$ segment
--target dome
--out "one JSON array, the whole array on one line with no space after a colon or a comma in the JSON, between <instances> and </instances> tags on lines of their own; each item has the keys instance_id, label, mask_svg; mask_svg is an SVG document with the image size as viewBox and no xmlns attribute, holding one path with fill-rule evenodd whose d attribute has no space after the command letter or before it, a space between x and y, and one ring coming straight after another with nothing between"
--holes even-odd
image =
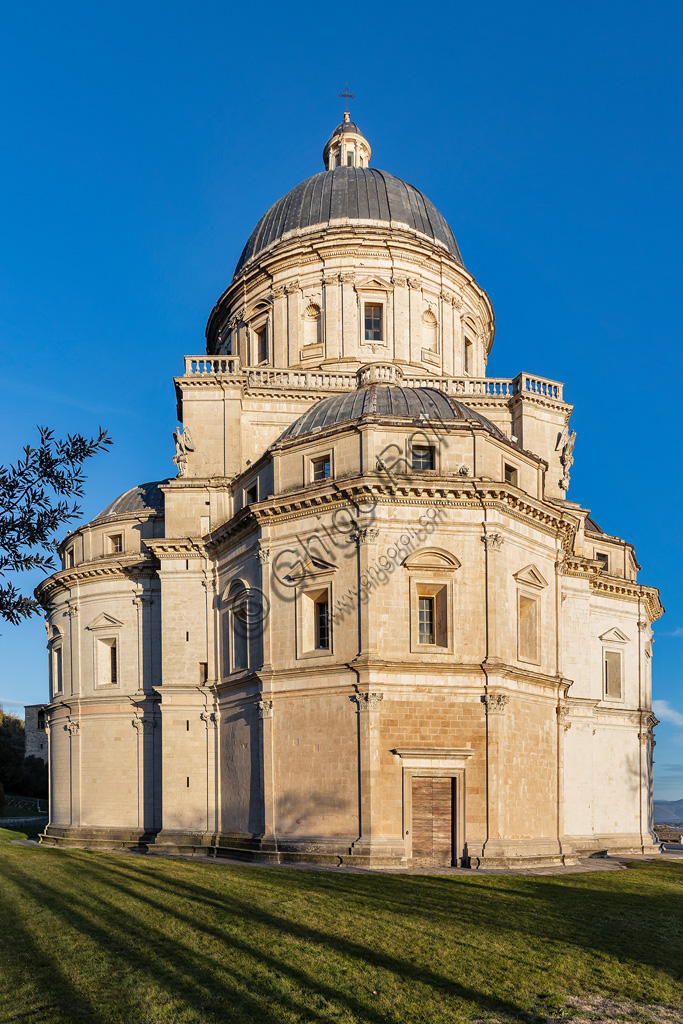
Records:
<instances>
[{"instance_id":1,"label":"dome","mask_svg":"<svg viewBox=\"0 0 683 1024\"><path fill-rule=\"evenodd\" d=\"M331 396L316 403L288 427L278 438L279 442L307 436L333 426L340 426L369 417L443 421L474 421L499 440L513 444L500 429L479 413L441 391L430 387L416 388L373 384L349 393Z\"/></svg>"},{"instance_id":2,"label":"dome","mask_svg":"<svg viewBox=\"0 0 683 1024\"><path fill-rule=\"evenodd\" d=\"M360 130L354 122L350 120L344 120L336 127L332 133L333 138L345 132L361 135Z\"/></svg>"},{"instance_id":3,"label":"dome","mask_svg":"<svg viewBox=\"0 0 683 1024\"><path fill-rule=\"evenodd\" d=\"M132 488L123 493L107 506L102 512L98 514L92 522L94 523L104 519L125 513L136 512L164 512L164 496L159 486L168 482L168 479L162 481L145 483Z\"/></svg>"},{"instance_id":4,"label":"dome","mask_svg":"<svg viewBox=\"0 0 683 1024\"><path fill-rule=\"evenodd\" d=\"M464 266L459 249L450 226L433 204L415 187L384 171L373 168L342 166L316 174L302 182L280 199L265 213L251 233L235 270L234 277L238 276L249 262L268 246L290 233L317 225L329 225L336 221L381 221L425 235L446 247L458 264Z\"/></svg>"}]
</instances>

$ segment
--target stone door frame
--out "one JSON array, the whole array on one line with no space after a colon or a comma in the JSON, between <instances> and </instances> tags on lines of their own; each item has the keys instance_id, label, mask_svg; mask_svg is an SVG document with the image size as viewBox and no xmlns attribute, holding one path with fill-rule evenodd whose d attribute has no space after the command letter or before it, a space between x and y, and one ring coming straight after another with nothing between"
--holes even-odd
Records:
<instances>
[{"instance_id":1,"label":"stone door frame","mask_svg":"<svg viewBox=\"0 0 683 1024\"><path fill-rule=\"evenodd\" d=\"M454 781L453 852L454 866L461 866L464 860L465 836L465 762L476 752L471 748L423 749L407 749L403 748L392 751L402 760L403 811L402 830L406 858L412 860L412 780L416 777L450 778Z\"/></svg>"}]
</instances>

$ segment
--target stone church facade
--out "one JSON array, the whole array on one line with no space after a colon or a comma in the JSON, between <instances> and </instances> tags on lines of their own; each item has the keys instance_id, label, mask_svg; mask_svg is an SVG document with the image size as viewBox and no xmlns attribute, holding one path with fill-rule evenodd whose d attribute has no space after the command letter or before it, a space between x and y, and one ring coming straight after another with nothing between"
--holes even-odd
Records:
<instances>
[{"instance_id":1,"label":"stone church facade","mask_svg":"<svg viewBox=\"0 0 683 1024\"><path fill-rule=\"evenodd\" d=\"M485 376L495 328L491 301L466 267L447 221L415 187L370 166L371 147L347 114L324 148L325 168L280 199L253 229L230 284L208 317L206 354L185 357L184 373L175 379L178 416L174 478L133 487L60 544L63 567L37 589L47 609L50 702L46 708L52 813L43 843L363 865L504 865L566 862L589 850L638 851L652 849L652 623L662 612L656 590L640 583L633 545L602 531L584 507L566 498L575 439L561 383L524 373L510 379Z\"/></svg>"}]
</instances>

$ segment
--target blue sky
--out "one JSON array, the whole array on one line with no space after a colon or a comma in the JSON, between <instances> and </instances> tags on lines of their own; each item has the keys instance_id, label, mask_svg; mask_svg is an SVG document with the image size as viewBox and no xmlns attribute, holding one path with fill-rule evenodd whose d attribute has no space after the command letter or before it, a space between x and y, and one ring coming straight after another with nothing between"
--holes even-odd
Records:
<instances>
[{"instance_id":1,"label":"blue sky","mask_svg":"<svg viewBox=\"0 0 683 1024\"><path fill-rule=\"evenodd\" d=\"M202 352L207 315L227 284L249 231L268 206L299 181L322 168L321 148L341 115L344 83L356 94L351 111L373 146L373 163L419 186L450 220L467 265L492 298L499 326L488 373L511 376L523 369L563 381L578 435L569 497L589 507L603 528L635 543L644 582L660 586L667 615L656 625L655 694L661 714L655 758L658 796L683 798L683 598L679 581L682 549L679 441L683 368L680 352L682 88L679 52L683 15L681 4L587 3L437 3L422 9L401 2L358 5L174 3L65 3L4 6L1 38L0 321L3 388L1 461L13 462L40 422L61 433L109 428L116 446L90 464L83 518L90 518L130 485L171 475L175 410L172 376L182 373L182 355ZM36 621L0 630L0 700L8 711L46 696L45 627Z\"/></svg>"}]
</instances>

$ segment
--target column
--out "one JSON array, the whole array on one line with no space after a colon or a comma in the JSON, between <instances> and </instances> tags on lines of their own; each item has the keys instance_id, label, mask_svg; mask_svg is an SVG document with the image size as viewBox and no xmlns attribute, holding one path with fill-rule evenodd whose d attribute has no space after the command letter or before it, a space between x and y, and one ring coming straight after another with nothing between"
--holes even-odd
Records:
<instances>
[{"instance_id":1,"label":"column","mask_svg":"<svg viewBox=\"0 0 683 1024\"><path fill-rule=\"evenodd\" d=\"M328 274L323 276L322 330L324 346L324 355L326 359L339 359L341 355L341 343L342 329L340 303L341 293L338 274Z\"/></svg>"},{"instance_id":2,"label":"column","mask_svg":"<svg viewBox=\"0 0 683 1024\"><path fill-rule=\"evenodd\" d=\"M354 699L356 704L358 720L358 743L360 804L359 809L359 838L353 845L351 852L353 857L375 858L379 856L394 857L401 854L396 841L383 839L380 834L380 779L379 734L381 706L384 696L382 692L371 691L357 694Z\"/></svg>"},{"instance_id":3,"label":"column","mask_svg":"<svg viewBox=\"0 0 683 1024\"><path fill-rule=\"evenodd\" d=\"M207 709L199 715L206 725L206 762L207 784L206 831L213 836L219 831L218 810L218 757L217 740L218 742L217 717L216 713Z\"/></svg>"},{"instance_id":4,"label":"column","mask_svg":"<svg viewBox=\"0 0 683 1024\"><path fill-rule=\"evenodd\" d=\"M422 363L421 309L421 280L417 278L408 278L410 311L409 316L409 343L410 361L418 364Z\"/></svg>"},{"instance_id":5,"label":"column","mask_svg":"<svg viewBox=\"0 0 683 1024\"><path fill-rule=\"evenodd\" d=\"M345 271L340 274L342 312L341 321L342 334L341 339L341 358L359 358L358 298L354 288L355 274L351 271Z\"/></svg>"},{"instance_id":6,"label":"column","mask_svg":"<svg viewBox=\"0 0 683 1024\"><path fill-rule=\"evenodd\" d=\"M273 297L272 330L272 356L273 366L280 368L287 366L287 315L285 286L281 284L273 285L272 293Z\"/></svg>"},{"instance_id":7,"label":"column","mask_svg":"<svg viewBox=\"0 0 683 1024\"><path fill-rule=\"evenodd\" d=\"M494 693L485 695L484 700L486 710L487 776L487 836L484 845L484 856L493 856L500 855L504 833L504 828L501 819L501 806L505 796L505 740L506 710L510 699L506 694Z\"/></svg>"},{"instance_id":8,"label":"column","mask_svg":"<svg viewBox=\"0 0 683 1024\"><path fill-rule=\"evenodd\" d=\"M260 725L262 780L263 808L263 830L264 836L273 839L276 827L275 816L275 789L273 744L274 742L273 701L261 699L256 703Z\"/></svg>"},{"instance_id":9,"label":"column","mask_svg":"<svg viewBox=\"0 0 683 1024\"><path fill-rule=\"evenodd\" d=\"M285 286L287 306L287 330L286 365L291 366L300 362L301 337L300 287L298 281L292 281Z\"/></svg>"},{"instance_id":10,"label":"column","mask_svg":"<svg viewBox=\"0 0 683 1024\"><path fill-rule=\"evenodd\" d=\"M409 314L409 298L407 278L400 275L393 275L392 280L394 285L393 298L393 324L394 360L409 362L410 354L409 339L410 335Z\"/></svg>"}]
</instances>

